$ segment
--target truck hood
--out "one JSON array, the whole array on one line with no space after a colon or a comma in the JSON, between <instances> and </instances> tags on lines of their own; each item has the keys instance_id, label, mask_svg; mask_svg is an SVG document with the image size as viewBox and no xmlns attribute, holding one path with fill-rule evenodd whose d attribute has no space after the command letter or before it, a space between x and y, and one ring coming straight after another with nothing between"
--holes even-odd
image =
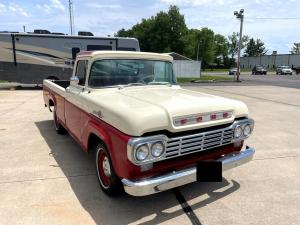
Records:
<instances>
[{"instance_id":1,"label":"truck hood","mask_svg":"<svg viewBox=\"0 0 300 225\"><path fill-rule=\"evenodd\" d=\"M108 91L99 90L86 94L86 98L92 103L89 110L97 115L101 114L101 119L123 132L133 136L140 136L148 132L163 130L167 130L171 132L177 132L208 127L233 122L236 117L248 117L248 110L245 104L241 102L193 91L183 89L177 86L170 87L166 86L144 86L142 87L126 87L122 89L116 89ZM211 121L206 121L199 123L175 126L174 119L194 115L224 112L233 112L228 118Z\"/></svg>"}]
</instances>

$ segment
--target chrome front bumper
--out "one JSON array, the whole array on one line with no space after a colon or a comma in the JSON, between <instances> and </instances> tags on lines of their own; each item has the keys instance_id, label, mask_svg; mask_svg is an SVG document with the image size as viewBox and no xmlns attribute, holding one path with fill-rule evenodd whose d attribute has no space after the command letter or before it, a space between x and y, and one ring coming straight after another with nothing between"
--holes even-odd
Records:
<instances>
[{"instance_id":1,"label":"chrome front bumper","mask_svg":"<svg viewBox=\"0 0 300 225\"><path fill-rule=\"evenodd\" d=\"M154 177L144 179L136 181L132 181L127 179L121 179L124 186L125 191L129 194L135 196L144 196L152 194L170 189L190 183L197 181L197 171L196 167L192 167L177 171L173 171L173 172ZM222 162L222 172L236 167L244 164L252 160L256 149L247 147L245 150L240 152L236 154L230 154L223 157L217 160Z\"/></svg>"}]
</instances>

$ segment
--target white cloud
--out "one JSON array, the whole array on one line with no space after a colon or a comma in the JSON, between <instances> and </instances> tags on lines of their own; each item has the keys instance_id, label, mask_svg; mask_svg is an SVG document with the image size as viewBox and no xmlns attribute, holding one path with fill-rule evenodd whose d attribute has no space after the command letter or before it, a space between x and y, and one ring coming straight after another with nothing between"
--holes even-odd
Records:
<instances>
[{"instance_id":1,"label":"white cloud","mask_svg":"<svg viewBox=\"0 0 300 225\"><path fill-rule=\"evenodd\" d=\"M120 9L121 7L121 5L116 4L112 4L108 5L95 3L88 3L87 6L92 8L105 9Z\"/></svg>"},{"instance_id":2,"label":"white cloud","mask_svg":"<svg viewBox=\"0 0 300 225\"><path fill-rule=\"evenodd\" d=\"M14 3L10 3L7 5L0 3L0 13L6 14L9 15L15 15L25 17L29 17L29 13L19 5Z\"/></svg>"},{"instance_id":3,"label":"white cloud","mask_svg":"<svg viewBox=\"0 0 300 225\"><path fill-rule=\"evenodd\" d=\"M65 9L64 5L59 1L61 0L51 0L49 1L53 4L51 6L54 8L58 9L62 11L66 10Z\"/></svg>"},{"instance_id":4,"label":"white cloud","mask_svg":"<svg viewBox=\"0 0 300 225\"><path fill-rule=\"evenodd\" d=\"M167 4L180 5L186 6L189 5L197 6L204 5L213 5L211 4L218 5L224 5L225 3L227 4L233 2L230 0L197 0L159 0L162 2Z\"/></svg>"},{"instance_id":5,"label":"white cloud","mask_svg":"<svg viewBox=\"0 0 300 225\"><path fill-rule=\"evenodd\" d=\"M0 13L6 12L6 6L4 4L0 3Z\"/></svg>"},{"instance_id":6,"label":"white cloud","mask_svg":"<svg viewBox=\"0 0 300 225\"><path fill-rule=\"evenodd\" d=\"M36 8L45 12L48 13L48 14L57 12L57 10L61 12L64 12L65 10L65 6L59 1L61 0L50 0L50 1L47 5L46 3L44 4L38 4L37 3Z\"/></svg>"}]
</instances>

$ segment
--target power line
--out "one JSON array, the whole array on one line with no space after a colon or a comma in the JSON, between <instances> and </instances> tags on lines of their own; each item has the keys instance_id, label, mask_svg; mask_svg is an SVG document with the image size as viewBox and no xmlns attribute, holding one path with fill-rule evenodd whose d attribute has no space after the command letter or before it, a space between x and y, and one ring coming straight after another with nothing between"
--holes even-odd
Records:
<instances>
[{"instance_id":1,"label":"power line","mask_svg":"<svg viewBox=\"0 0 300 225\"><path fill-rule=\"evenodd\" d=\"M300 20L300 17L247 17L247 19L256 20Z\"/></svg>"}]
</instances>

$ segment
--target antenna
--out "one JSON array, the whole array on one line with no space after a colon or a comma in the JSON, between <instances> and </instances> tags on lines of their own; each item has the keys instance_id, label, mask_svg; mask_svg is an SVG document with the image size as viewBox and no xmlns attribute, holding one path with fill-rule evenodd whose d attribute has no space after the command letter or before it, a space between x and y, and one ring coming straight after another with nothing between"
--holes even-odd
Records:
<instances>
[{"instance_id":1,"label":"antenna","mask_svg":"<svg viewBox=\"0 0 300 225\"><path fill-rule=\"evenodd\" d=\"M73 35L74 35L74 23L73 8L73 1L71 0L69 0L69 11L70 27L70 34Z\"/></svg>"}]
</instances>

